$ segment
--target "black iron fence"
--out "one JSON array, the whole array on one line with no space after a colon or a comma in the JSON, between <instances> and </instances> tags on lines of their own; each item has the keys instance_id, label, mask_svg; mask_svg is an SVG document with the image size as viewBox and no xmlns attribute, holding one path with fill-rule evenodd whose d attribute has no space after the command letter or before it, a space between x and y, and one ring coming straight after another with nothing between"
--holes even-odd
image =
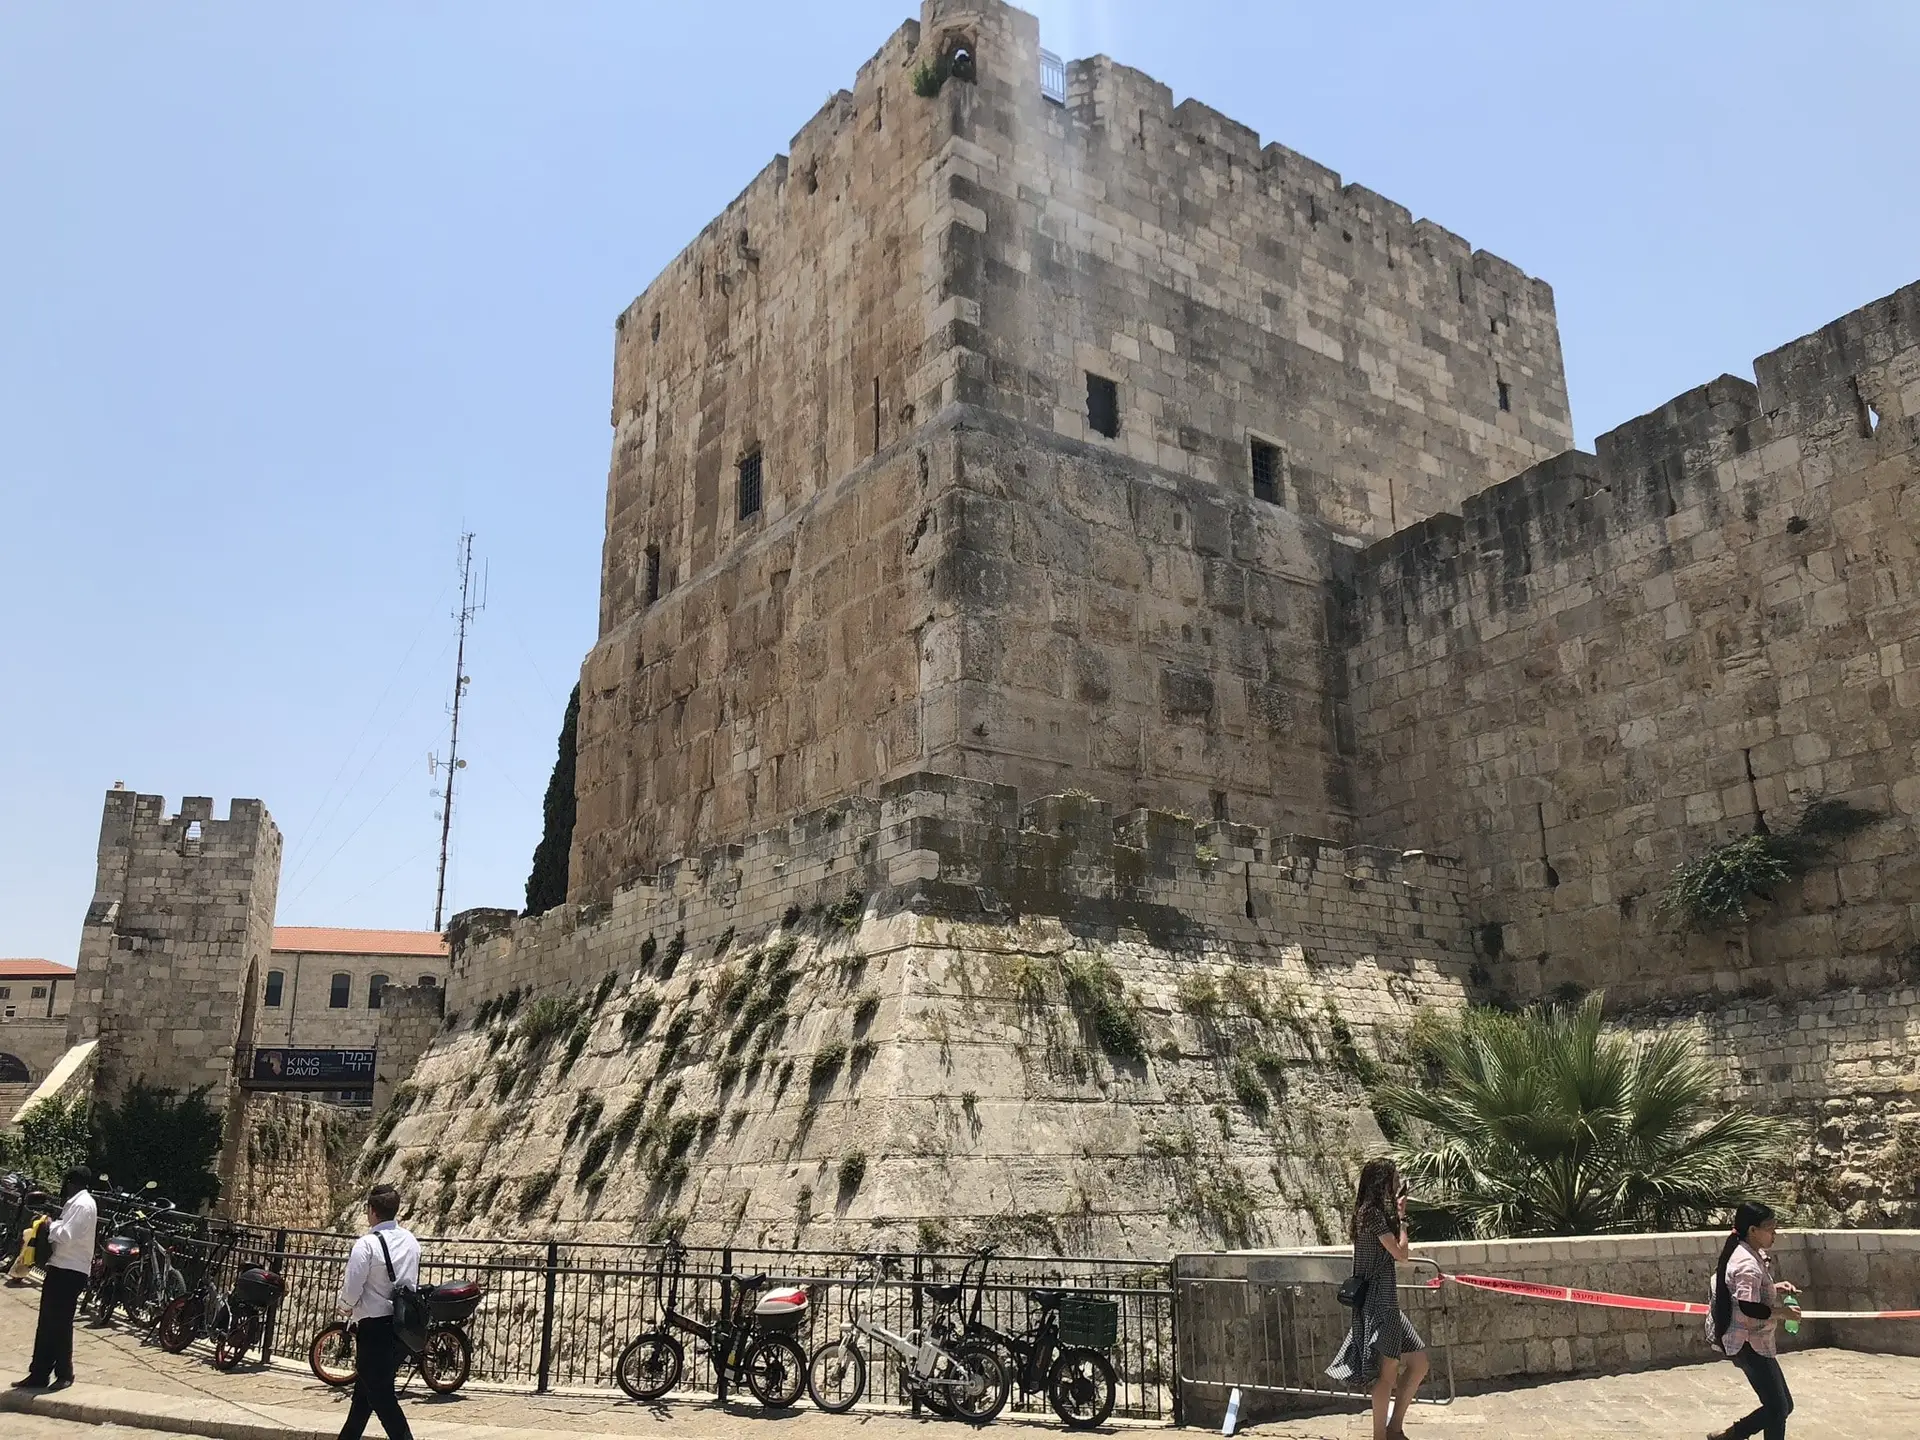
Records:
<instances>
[{"instance_id":1,"label":"black iron fence","mask_svg":"<svg viewBox=\"0 0 1920 1440\"><path fill-rule=\"evenodd\" d=\"M661 1245L422 1237L421 1284L466 1278L481 1282L487 1296L466 1326L472 1344L475 1381L537 1392L615 1390L617 1358L631 1339L662 1324L662 1249ZM856 1252L688 1247L680 1259L677 1310L711 1324L731 1302L742 1277L762 1275L809 1289L808 1320L796 1338L805 1352L839 1335L851 1308L898 1334L919 1330L932 1313L927 1285L955 1282L971 1257L952 1254L903 1254L887 1276L868 1285L869 1269ZM1176 1336L1168 1266L1121 1259L994 1256L985 1287L980 1318L1004 1334L1027 1330L1037 1318L1026 1293L1034 1287L1086 1291L1117 1303L1118 1333L1109 1353L1118 1381L1115 1415L1138 1419L1175 1419ZM304 1361L312 1338L332 1320L353 1237L319 1230L270 1230L161 1211L137 1222L138 1197L101 1196L101 1237L140 1222L153 1226L191 1288L210 1264L225 1288L245 1265L265 1264L285 1277L286 1292L265 1341L269 1356ZM905 1405L896 1356L878 1346L869 1349L871 1403ZM719 1394L720 1382L707 1349L683 1335L689 1351L683 1387ZM1012 1410L1044 1411L1045 1394L1022 1395L1015 1389Z\"/></svg>"}]
</instances>

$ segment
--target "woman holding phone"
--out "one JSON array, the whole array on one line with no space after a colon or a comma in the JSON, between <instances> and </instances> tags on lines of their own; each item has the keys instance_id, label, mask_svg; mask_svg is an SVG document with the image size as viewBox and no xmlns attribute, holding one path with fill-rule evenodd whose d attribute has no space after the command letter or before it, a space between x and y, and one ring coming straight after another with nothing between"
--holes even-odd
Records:
<instances>
[{"instance_id":1,"label":"woman holding phone","mask_svg":"<svg viewBox=\"0 0 1920 1440\"><path fill-rule=\"evenodd\" d=\"M1405 1414L1429 1368L1422 1339L1397 1304L1395 1265L1410 1258L1410 1243L1405 1214L1407 1191L1392 1160L1378 1157L1362 1168L1352 1222L1353 1274L1346 1291L1353 1296L1353 1325L1327 1374L1358 1386L1371 1385L1374 1440L1397 1440L1405 1434Z\"/></svg>"}]
</instances>

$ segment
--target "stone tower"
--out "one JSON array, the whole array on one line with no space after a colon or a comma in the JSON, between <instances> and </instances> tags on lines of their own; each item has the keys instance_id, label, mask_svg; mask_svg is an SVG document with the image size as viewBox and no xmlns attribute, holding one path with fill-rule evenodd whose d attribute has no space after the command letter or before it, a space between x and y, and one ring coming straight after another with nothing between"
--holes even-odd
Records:
<instances>
[{"instance_id":1,"label":"stone tower","mask_svg":"<svg viewBox=\"0 0 1920 1440\"><path fill-rule=\"evenodd\" d=\"M251 1025L251 998L271 945L282 849L281 835L260 800L234 799L225 820L214 819L211 798L186 797L176 815L167 815L165 797L115 789L106 793L94 896L83 926L68 1034L68 1046L99 1040L96 1095L108 1099L139 1078L176 1089L210 1086L210 1104L226 1107Z\"/></svg>"},{"instance_id":2,"label":"stone tower","mask_svg":"<svg viewBox=\"0 0 1920 1440\"><path fill-rule=\"evenodd\" d=\"M1102 56L1067 64L1060 89L1044 91L1035 17L991 0L926 4L618 319L599 641L583 667L572 899L592 900L659 864L914 771L931 770L1043 792L1080 788L1104 800L1339 837L1355 829L1333 589L1346 552L1439 512L1571 444L1554 302L1548 286L1383 198Z\"/></svg>"}]
</instances>

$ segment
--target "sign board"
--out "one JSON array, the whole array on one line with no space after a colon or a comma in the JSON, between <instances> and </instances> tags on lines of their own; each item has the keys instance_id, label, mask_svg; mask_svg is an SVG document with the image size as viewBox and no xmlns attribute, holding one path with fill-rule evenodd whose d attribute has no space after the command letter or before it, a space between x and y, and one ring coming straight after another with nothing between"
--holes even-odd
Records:
<instances>
[{"instance_id":1,"label":"sign board","mask_svg":"<svg viewBox=\"0 0 1920 1440\"><path fill-rule=\"evenodd\" d=\"M251 1079L257 1085L287 1088L332 1088L345 1089L373 1085L376 1050L350 1050L289 1048L261 1048L254 1051Z\"/></svg>"}]
</instances>

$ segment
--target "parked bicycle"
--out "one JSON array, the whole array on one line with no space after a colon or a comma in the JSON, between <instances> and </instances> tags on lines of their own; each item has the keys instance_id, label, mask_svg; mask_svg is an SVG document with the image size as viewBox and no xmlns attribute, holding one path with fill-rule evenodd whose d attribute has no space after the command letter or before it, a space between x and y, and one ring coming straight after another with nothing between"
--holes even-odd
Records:
<instances>
[{"instance_id":1,"label":"parked bicycle","mask_svg":"<svg viewBox=\"0 0 1920 1440\"><path fill-rule=\"evenodd\" d=\"M964 1291L969 1271L977 1261L979 1273L964 1333L967 1339L983 1341L1000 1349L1009 1361L1013 1378L1024 1396L1043 1390L1052 1409L1068 1428L1090 1428L1102 1424L1111 1414L1118 1390L1114 1368L1103 1351L1113 1345L1117 1334L1118 1304L1104 1297L1063 1289L1028 1289L1025 1296L1040 1313L1029 1329L1013 1333L1001 1332L980 1319L988 1269L994 1251L990 1247L962 1267L960 1286Z\"/></svg>"},{"instance_id":2,"label":"parked bicycle","mask_svg":"<svg viewBox=\"0 0 1920 1440\"><path fill-rule=\"evenodd\" d=\"M850 1411L865 1393L869 1367L858 1340L875 1341L898 1356L903 1366L902 1387L909 1398L922 1401L936 1413L983 1425L996 1417L1006 1405L1010 1389L1009 1367L993 1344L966 1337L955 1313L962 1294L962 1285L927 1284L923 1291L937 1308L923 1330L904 1335L888 1330L857 1310L861 1291L871 1291L886 1274L887 1264L879 1255L862 1256L868 1274L852 1282L848 1310L839 1338L818 1347L807 1364L807 1389L816 1406L830 1414Z\"/></svg>"},{"instance_id":3,"label":"parked bicycle","mask_svg":"<svg viewBox=\"0 0 1920 1440\"><path fill-rule=\"evenodd\" d=\"M731 1311L720 1315L710 1326L677 1311L678 1290L684 1275L686 1249L675 1241L663 1247L656 1275L656 1292L661 1298L661 1325L628 1343L615 1365L618 1382L628 1397L651 1403L672 1390L682 1377L685 1361L684 1346L669 1331L680 1330L707 1346L717 1371L728 1383L744 1383L764 1407L791 1408L797 1401L806 1381L806 1358L793 1334L804 1325L809 1303L804 1288L774 1284L763 1274L735 1278Z\"/></svg>"},{"instance_id":4,"label":"parked bicycle","mask_svg":"<svg viewBox=\"0 0 1920 1440\"><path fill-rule=\"evenodd\" d=\"M149 1180L142 1195L115 1197L137 1202L127 1232L110 1234L95 1257L85 1298L99 1324L110 1320L115 1309L123 1306L130 1322L141 1328L150 1328L168 1301L186 1293L186 1284L155 1228L155 1219L174 1210L173 1202L152 1194L158 1183Z\"/></svg>"},{"instance_id":5,"label":"parked bicycle","mask_svg":"<svg viewBox=\"0 0 1920 1440\"><path fill-rule=\"evenodd\" d=\"M218 1242L193 1290L166 1303L155 1326L159 1344L170 1353L182 1352L198 1338L212 1339L215 1365L224 1370L236 1369L249 1349L260 1343L264 1360L264 1338L271 1316L284 1296L286 1286L282 1276L263 1267L246 1267L239 1272L231 1292L223 1292L218 1283L220 1267L235 1245L231 1232Z\"/></svg>"},{"instance_id":6,"label":"parked bicycle","mask_svg":"<svg viewBox=\"0 0 1920 1440\"><path fill-rule=\"evenodd\" d=\"M459 1389L471 1375L472 1342L464 1327L483 1299L484 1289L477 1281L462 1278L426 1289L429 1323L425 1346L412 1362L425 1385L436 1394L450 1394ZM338 1321L320 1330L309 1346L309 1364L317 1379L336 1388L350 1388L357 1378L354 1321Z\"/></svg>"}]
</instances>

